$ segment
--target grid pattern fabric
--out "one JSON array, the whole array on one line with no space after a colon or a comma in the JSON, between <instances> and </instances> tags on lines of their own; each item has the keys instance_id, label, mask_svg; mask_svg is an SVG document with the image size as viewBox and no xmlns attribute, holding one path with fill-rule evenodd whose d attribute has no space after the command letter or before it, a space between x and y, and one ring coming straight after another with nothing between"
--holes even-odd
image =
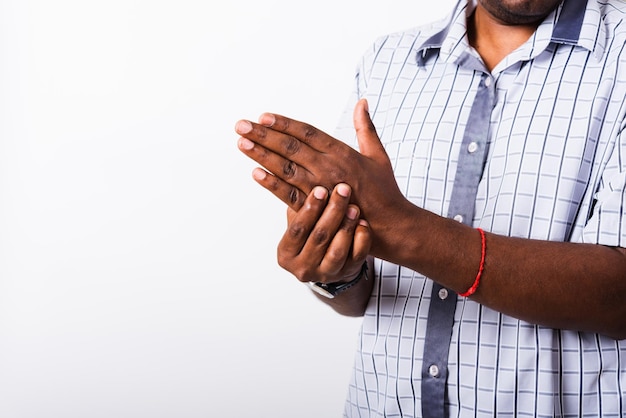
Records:
<instances>
[{"instance_id":1,"label":"grid pattern fabric","mask_svg":"<svg viewBox=\"0 0 626 418\"><path fill-rule=\"evenodd\" d=\"M590 243L626 247L626 124L626 2L616 0L583 2L577 15L562 13L562 6L549 15L529 40L488 73L467 43L465 19L476 5L471 1L461 0L447 19L432 25L380 37L364 55L358 67L354 91L336 135L354 144L351 112L357 98L367 97L373 121L392 161L399 187L414 204L447 217L464 136L478 88L488 79L494 94L488 129L488 151L475 198L473 216L469 224L497 234L524 238ZM463 298L457 298L452 330L441 330L452 334L446 370L445 415L452 417L623 417L626 413L626 342L595 334L545 328L513 318ZM363 321L345 412L346 417L422 417L421 400L429 395L421 391L425 339L433 282L417 272L377 259L375 265L376 283ZM571 28L566 19L579 19L574 39L556 37L557 26Z\"/></svg>"}]
</instances>

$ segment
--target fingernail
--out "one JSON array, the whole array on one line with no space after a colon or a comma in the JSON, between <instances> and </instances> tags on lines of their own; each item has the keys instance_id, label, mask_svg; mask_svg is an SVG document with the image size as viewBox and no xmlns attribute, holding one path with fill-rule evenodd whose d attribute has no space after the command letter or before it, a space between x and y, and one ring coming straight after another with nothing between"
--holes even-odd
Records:
<instances>
[{"instance_id":1,"label":"fingernail","mask_svg":"<svg viewBox=\"0 0 626 418\"><path fill-rule=\"evenodd\" d=\"M351 206L348 209L346 214L349 219L352 220L356 219L357 213L358 213L357 209Z\"/></svg>"},{"instance_id":2,"label":"fingernail","mask_svg":"<svg viewBox=\"0 0 626 418\"><path fill-rule=\"evenodd\" d=\"M250 150L254 147L255 143L245 138L240 138L238 142L239 148L243 150Z\"/></svg>"},{"instance_id":3,"label":"fingernail","mask_svg":"<svg viewBox=\"0 0 626 418\"><path fill-rule=\"evenodd\" d=\"M246 134L252 131L252 125L249 121L241 120L236 123L235 129L237 133L242 134Z\"/></svg>"},{"instance_id":4,"label":"fingernail","mask_svg":"<svg viewBox=\"0 0 626 418\"><path fill-rule=\"evenodd\" d=\"M274 115L273 114L265 113L266 114L262 114L259 118L259 122L260 124L268 127L272 127L274 124L276 120Z\"/></svg>"},{"instance_id":5,"label":"fingernail","mask_svg":"<svg viewBox=\"0 0 626 418\"><path fill-rule=\"evenodd\" d=\"M313 193L314 197L318 199L318 200L322 200L326 198L327 193L327 189L323 187L319 186L318 186L314 188Z\"/></svg>"},{"instance_id":6,"label":"fingernail","mask_svg":"<svg viewBox=\"0 0 626 418\"><path fill-rule=\"evenodd\" d=\"M346 184L339 184L337 187L337 193L343 197L348 197L350 194L350 187Z\"/></svg>"},{"instance_id":7,"label":"fingernail","mask_svg":"<svg viewBox=\"0 0 626 418\"><path fill-rule=\"evenodd\" d=\"M258 181L265 179L267 177L267 173L263 170L259 168L255 168L252 173L253 178Z\"/></svg>"}]
</instances>

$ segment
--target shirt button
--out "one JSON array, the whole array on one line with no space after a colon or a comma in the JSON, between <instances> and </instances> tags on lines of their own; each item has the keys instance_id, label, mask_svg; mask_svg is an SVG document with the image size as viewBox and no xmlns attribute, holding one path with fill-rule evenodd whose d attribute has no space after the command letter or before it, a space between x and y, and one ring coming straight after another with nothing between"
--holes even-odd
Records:
<instances>
[{"instance_id":1,"label":"shirt button","mask_svg":"<svg viewBox=\"0 0 626 418\"><path fill-rule=\"evenodd\" d=\"M439 370L438 366L433 364L433 365L430 366L428 371L431 376L434 377L438 377L439 375Z\"/></svg>"},{"instance_id":2,"label":"shirt button","mask_svg":"<svg viewBox=\"0 0 626 418\"><path fill-rule=\"evenodd\" d=\"M447 289L443 288L439 290L438 295L441 300L444 300L448 297L448 293Z\"/></svg>"},{"instance_id":3,"label":"shirt button","mask_svg":"<svg viewBox=\"0 0 626 418\"><path fill-rule=\"evenodd\" d=\"M458 222L462 223L464 218L463 217L462 215L458 214L456 215L455 215L453 219Z\"/></svg>"},{"instance_id":4,"label":"shirt button","mask_svg":"<svg viewBox=\"0 0 626 418\"><path fill-rule=\"evenodd\" d=\"M492 79L490 77L486 77L484 81L484 85L487 87L490 87L492 83Z\"/></svg>"},{"instance_id":5,"label":"shirt button","mask_svg":"<svg viewBox=\"0 0 626 418\"><path fill-rule=\"evenodd\" d=\"M468 148L467 149L469 153L473 153L478 150L478 144L476 142L472 142L468 144Z\"/></svg>"}]
</instances>

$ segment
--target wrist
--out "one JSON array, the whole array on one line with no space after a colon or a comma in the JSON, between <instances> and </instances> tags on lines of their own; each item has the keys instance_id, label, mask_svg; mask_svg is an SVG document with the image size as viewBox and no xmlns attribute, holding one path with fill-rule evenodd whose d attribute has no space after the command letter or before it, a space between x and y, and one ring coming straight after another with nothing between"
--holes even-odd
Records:
<instances>
[{"instance_id":1,"label":"wrist","mask_svg":"<svg viewBox=\"0 0 626 418\"><path fill-rule=\"evenodd\" d=\"M364 278L368 281L368 264L365 260L358 274L354 278L347 282L335 282L331 283L311 282L307 282L307 285L315 292L330 299L334 298L340 294L355 286Z\"/></svg>"}]
</instances>

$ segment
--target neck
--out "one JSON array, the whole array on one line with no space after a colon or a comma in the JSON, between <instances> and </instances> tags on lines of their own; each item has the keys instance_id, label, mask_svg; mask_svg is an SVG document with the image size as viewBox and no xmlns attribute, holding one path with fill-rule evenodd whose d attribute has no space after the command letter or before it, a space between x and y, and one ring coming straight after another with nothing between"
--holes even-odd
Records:
<instances>
[{"instance_id":1,"label":"neck","mask_svg":"<svg viewBox=\"0 0 626 418\"><path fill-rule=\"evenodd\" d=\"M505 57L520 46L529 39L538 27L540 22L525 24L507 24L498 20L486 11L479 2L474 12L468 19L468 37L470 45L476 50L483 60L489 72Z\"/></svg>"}]
</instances>

